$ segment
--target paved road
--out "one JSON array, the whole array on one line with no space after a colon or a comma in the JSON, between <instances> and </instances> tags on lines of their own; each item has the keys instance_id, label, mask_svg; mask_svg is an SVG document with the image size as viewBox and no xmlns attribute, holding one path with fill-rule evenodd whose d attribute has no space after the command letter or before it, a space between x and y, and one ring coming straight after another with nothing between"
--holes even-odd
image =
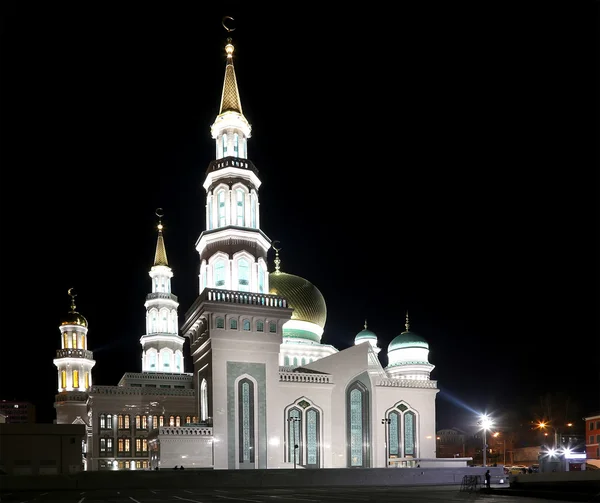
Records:
<instances>
[{"instance_id":1,"label":"paved road","mask_svg":"<svg viewBox=\"0 0 600 503\"><path fill-rule=\"evenodd\" d=\"M308 488L304 489L282 488L247 489L179 489L159 490L145 489L127 490L57 491L50 492L40 491L3 493L0 499L4 503L164 503L349 503L444 503L457 501L491 503L541 503L546 502L563 503L567 500L551 500L521 496L511 496L491 494L460 492L459 486L437 486L417 487L408 487L378 488L374 487L340 488Z\"/></svg>"}]
</instances>

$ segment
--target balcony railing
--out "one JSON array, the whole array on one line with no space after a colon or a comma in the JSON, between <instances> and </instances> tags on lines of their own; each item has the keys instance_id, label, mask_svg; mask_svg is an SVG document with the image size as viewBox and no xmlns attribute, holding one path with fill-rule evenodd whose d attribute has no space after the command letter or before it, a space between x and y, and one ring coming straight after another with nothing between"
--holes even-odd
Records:
<instances>
[{"instance_id":1,"label":"balcony railing","mask_svg":"<svg viewBox=\"0 0 600 503\"><path fill-rule=\"evenodd\" d=\"M251 171L258 175L258 171L252 162L247 159L230 156L211 161L206 171L206 174L215 171L229 167L239 168L240 169L246 169Z\"/></svg>"},{"instance_id":2,"label":"balcony railing","mask_svg":"<svg viewBox=\"0 0 600 503\"><path fill-rule=\"evenodd\" d=\"M389 387L417 388L426 388L433 389L437 388L437 381L433 380L407 379L402 379L386 378L384 379L380 379L376 382L376 386Z\"/></svg>"},{"instance_id":3,"label":"balcony railing","mask_svg":"<svg viewBox=\"0 0 600 503\"><path fill-rule=\"evenodd\" d=\"M93 360L93 352L88 350L81 349L67 348L63 348L65 349L60 349L56 351L56 358L84 358L89 360Z\"/></svg>"},{"instance_id":4,"label":"balcony railing","mask_svg":"<svg viewBox=\"0 0 600 503\"><path fill-rule=\"evenodd\" d=\"M287 299L276 295L226 290L220 289L205 289L200 297L199 301L207 300L213 302L218 302L238 304L243 304L259 306L283 308L287 308Z\"/></svg>"},{"instance_id":5,"label":"balcony railing","mask_svg":"<svg viewBox=\"0 0 600 503\"><path fill-rule=\"evenodd\" d=\"M155 293L151 293L147 294L146 300L154 300L158 299L171 300L177 303L178 299L179 298L175 295L171 293L165 292L153 292Z\"/></svg>"}]
</instances>

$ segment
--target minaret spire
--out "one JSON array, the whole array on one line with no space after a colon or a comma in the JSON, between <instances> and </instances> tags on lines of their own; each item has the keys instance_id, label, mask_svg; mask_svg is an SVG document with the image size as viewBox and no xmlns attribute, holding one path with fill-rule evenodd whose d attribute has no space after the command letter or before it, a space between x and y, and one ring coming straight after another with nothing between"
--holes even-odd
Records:
<instances>
[{"instance_id":1,"label":"minaret spire","mask_svg":"<svg viewBox=\"0 0 600 503\"><path fill-rule=\"evenodd\" d=\"M229 111L238 113L243 116L241 103L233 61L233 56L234 48L231 37L228 37L225 49L227 57L224 82L222 93L219 115Z\"/></svg>"},{"instance_id":2,"label":"minaret spire","mask_svg":"<svg viewBox=\"0 0 600 503\"><path fill-rule=\"evenodd\" d=\"M410 327L409 320L408 310L406 311L405 324L405 331L408 332Z\"/></svg>"},{"instance_id":3,"label":"minaret spire","mask_svg":"<svg viewBox=\"0 0 600 503\"><path fill-rule=\"evenodd\" d=\"M168 266L168 262L164 242L162 231L163 227L161 219L164 215L162 208L157 208L156 214L159 219L157 227L158 231L158 235L155 255L154 264L152 265L157 266L161 265L164 266Z\"/></svg>"},{"instance_id":4,"label":"minaret spire","mask_svg":"<svg viewBox=\"0 0 600 503\"><path fill-rule=\"evenodd\" d=\"M272 247L275 251L276 255L274 260L275 266L275 273L280 273L280 265L281 261L279 257L279 252L281 248L279 247L280 248L275 247L275 243L279 243L279 241L274 241L272 245Z\"/></svg>"}]
</instances>

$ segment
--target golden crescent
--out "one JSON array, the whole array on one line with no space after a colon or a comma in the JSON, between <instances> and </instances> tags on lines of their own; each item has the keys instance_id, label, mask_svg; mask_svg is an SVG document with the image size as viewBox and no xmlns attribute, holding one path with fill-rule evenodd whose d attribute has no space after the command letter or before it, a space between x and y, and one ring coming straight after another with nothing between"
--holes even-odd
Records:
<instances>
[{"instance_id":1,"label":"golden crescent","mask_svg":"<svg viewBox=\"0 0 600 503\"><path fill-rule=\"evenodd\" d=\"M233 20L235 19L230 16L224 16L222 20L222 24L223 26L227 32L231 32L235 30L235 27L231 28L228 27L225 23L226 19L227 20L235 21Z\"/></svg>"},{"instance_id":2,"label":"golden crescent","mask_svg":"<svg viewBox=\"0 0 600 503\"><path fill-rule=\"evenodd\" d=\"M164 216L164 212L162 208L157 208L155 212L155 213L157 217L162 218Z\"/></svg>"},{"instance_id":3,"label":"golden crescent","mask_svg":"<svg viewBox=\"0 0 600 503\"><path fill-rule=\"evenodd\" d=\"M73 297L76 296L76 295L73 290L74 290L73 288L69 288L68 293L68 295Z\"/></svg>"}]
</instances>

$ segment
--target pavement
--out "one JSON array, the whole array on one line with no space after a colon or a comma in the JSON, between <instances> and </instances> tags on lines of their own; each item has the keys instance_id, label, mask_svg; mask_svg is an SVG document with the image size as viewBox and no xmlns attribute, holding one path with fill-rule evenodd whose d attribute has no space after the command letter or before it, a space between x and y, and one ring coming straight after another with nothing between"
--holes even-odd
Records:
<instances>
[{"instance_id":1,"label":"pavement","mask_svg":"<svg viewBox=\"0 0 600 503\"><path fill-rule=\"evenodd\" d=\"M556 503L578 501L594 502L599 500L591 499L585 500L573 499L571 494L562 495L567 499L556 499L560 495L555 492L547 498L542 495L522 494L515 493L501 485L493 486L488 490L460 491L460 485L446 486L360 487L309 487L305 488L195 489L174 488L157 490L151 488L126 490L109 488L90 491L33 491L5 492L1 494L0 501L14 503L176 503L346 503L437 503L460 502L505 503L539 503L550 501Z\"/></svg>"}]
</instances>

